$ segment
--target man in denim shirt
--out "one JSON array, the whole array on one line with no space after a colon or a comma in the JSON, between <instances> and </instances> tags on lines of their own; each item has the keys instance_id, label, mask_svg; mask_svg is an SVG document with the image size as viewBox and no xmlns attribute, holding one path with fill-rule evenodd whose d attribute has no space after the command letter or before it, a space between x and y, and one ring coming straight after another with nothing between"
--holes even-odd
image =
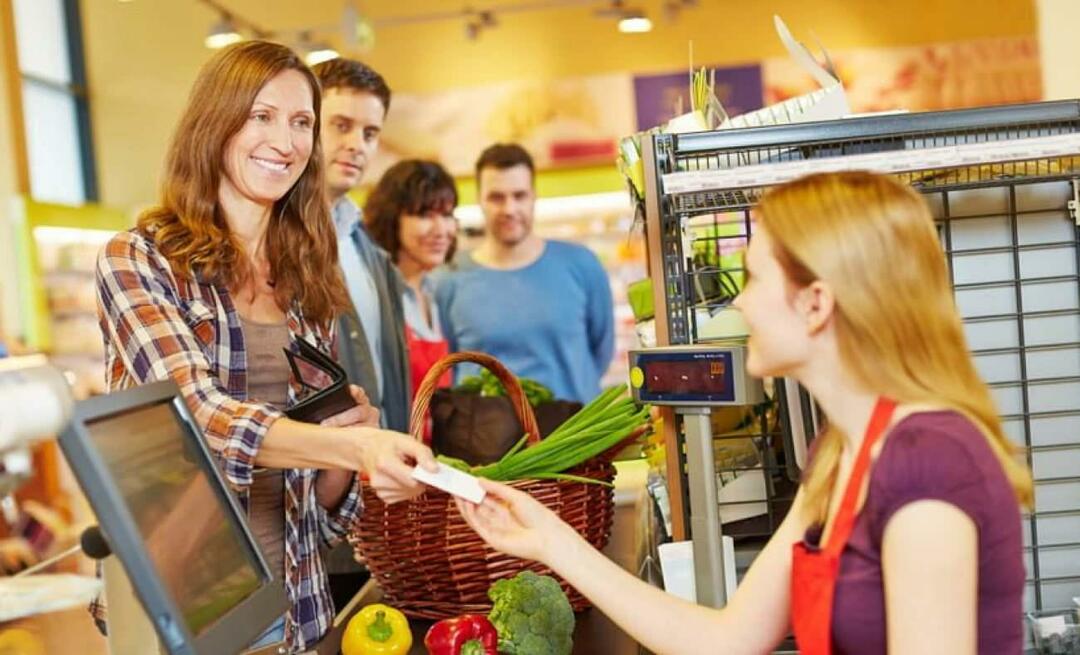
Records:
<instances>
[{"instance_id":1,"label":"man in denim shirt","mask_svg":"<svg viewBox=\"0 0 1080 655\"><path fill-rule=\"evenodd\" d=\"M383 427L407 433L411 398L402 304L403 284L396 269L385 252L372 242L363 226L360 209L346 194L360 184L367 167L377 152L383 122L390 103L391 91L382 77L369 67L357 61L339 58L317 65L313 69L322 86L321 125L321 142L326 169L327 187L337 234L340 263L353 308L341 317L339 324L338 355L351 380L364 389L373 405L380 409ZM325 557L335 604L339 611L367 579L366 573L353 559L351 548L343 544Z\"/></svg>"}]
</instances>

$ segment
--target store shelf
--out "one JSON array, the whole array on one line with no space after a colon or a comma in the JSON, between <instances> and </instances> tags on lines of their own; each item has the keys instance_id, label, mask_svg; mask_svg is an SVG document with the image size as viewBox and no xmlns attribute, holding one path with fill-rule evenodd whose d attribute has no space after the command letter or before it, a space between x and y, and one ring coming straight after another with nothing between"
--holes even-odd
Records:
<instances>
[{"instance_id":1,"label":"store shelf","mask_svg":"<svg viewBox=\"0 0 1080 655\"><path fill-rule=\"evenodd\" d=\"M649 204L650 253L657 284L657 330L670 343L705 343L722 336L701 320L702 312L722 309L735 295L716 281L720 273L738 277L743 273L737 253L754 229L752 209L766 189L810 172L867 169L888 173L922 193L936 222L967 340L980 374L990 386L1006 432L1026 453L1036 481L1036 509L1021 524L1027 546L1029 582L1024 602L1028 609L1054 608L1080 593L1080 568L1062 574L1062 561L1078 561L1080 538L1080 447L1075 436L1080 424L1080 308L1080 181L1080 101L1061 102L844 120L791 126L655 137L648 152L650 185L659 191ZM673 496L684 486L681 475L674 475Z\"/></svg>"},{"instance_id":2,"label":"store shelf","mask_svg":"<svg viewBox=\"0 0 1080 655\"><path fill-rule=\"evenodd\" d=\"M101 246L118 231L130 228L131 221L124 213L99 206L68 207L25 200L19 202L13 220L18 244L21 310L25 341L30 348L48 354L67 374L78 398L104 392L104 357L97 316L94 279L96 259Z\"/></svg>"}]
</instances>

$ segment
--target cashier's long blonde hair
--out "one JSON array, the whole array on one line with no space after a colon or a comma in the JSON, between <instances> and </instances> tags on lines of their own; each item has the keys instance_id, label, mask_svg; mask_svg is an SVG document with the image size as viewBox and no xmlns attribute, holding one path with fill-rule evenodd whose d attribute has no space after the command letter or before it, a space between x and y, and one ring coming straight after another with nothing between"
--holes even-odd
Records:
<instances>
[{"instance_id":1,"label":"cashier's long blonde hair","mask_svg":"<svg viewBox=\"0 0 1080 655\"><path fill-rule=\"evenodd\" d=\"M1030 473L1017 457L1017 449L1004 434L989 389L978 374L968 348L952 292L947 266L929 209L917 192L889 177L864 171L810 175L782 186L767 194L758 206L758 216L774 243L774 253L794 288L801 288L818 279L829 286L835 297L834 317L840 357L850 373L865 387L903 403L923 403L951 408L964 414L980 428L1003 467L1020 503L1030 506L1033 494ZM828 428L819 438L815 458L803 482L808 511L824 522L844 442L837 428Z\"/></svg>"}]
</instances>

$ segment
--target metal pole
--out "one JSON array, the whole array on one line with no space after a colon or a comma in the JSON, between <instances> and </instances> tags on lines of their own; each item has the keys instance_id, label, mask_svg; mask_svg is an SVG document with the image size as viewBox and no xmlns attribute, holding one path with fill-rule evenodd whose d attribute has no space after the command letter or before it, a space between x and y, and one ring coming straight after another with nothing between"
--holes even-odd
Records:
<instances>
[{"instance_id":1,"label":"metal pole","mask_svg":"<svg viewBox=\"0 0 1080 655\"><path fill-rule=\"evenodd\" d=\"M698 604L716 608L724 607L726 600L722 546L721 540L722 532L719 515L716 470L709 408L691 407L677 410L683 417L690 498L690 518L695 577L696 597Z\"/></svg>"}]
</instances>

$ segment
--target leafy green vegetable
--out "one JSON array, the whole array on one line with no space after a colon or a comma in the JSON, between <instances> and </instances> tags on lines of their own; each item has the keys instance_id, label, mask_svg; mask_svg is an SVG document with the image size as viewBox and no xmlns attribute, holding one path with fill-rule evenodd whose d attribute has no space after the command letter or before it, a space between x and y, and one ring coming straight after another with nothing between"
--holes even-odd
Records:
<instances>
[{"instance_id":1,"label":"leafy green vegetable","mask_svg":"<svg viewBox=\"0 0 1080 655\"><path fill-rule=\"evenodd\" d=\"M499 637L499 652L508 655L570 655L575 619L573 611L568 599L557 581L549 576L541 576L531 571L524 571L512 578L500 580L490 587L488 594L494 605L488 617L497 630Z\"/></svg>"},{"instance_id":2,"label":"leafy green vegetable","mask_svg":"<svg viewBox=\"0 0 1080 655\"><path fill-rule=\"evenodd\" d=\"M455 388L455 390L466 393L474 393L486 397L507 396L506 391L501 382L495 375L486 369L481 369L479 375L465 376ZM552 391L542 384L534 380L526 378L519 378L519 382L526 398L531 406L535 407L542 403L554 401L554 395Z\"/></svg>"},{"instance_id":3,"label":"leafy green vegetable","mask_svg":"<svg viewBox=\"0 0 1080 655\"><path fill-rule=\"evenodd\" d=\"M554 399L554 394L550 389L537 381L526 378L521 378L520 382L523 392L530 404L534 407L546 402L552 402Z\"/></svg>"},{"instance_id":4,"label":"leafy green vegetable","mask_svg":"<svg viewBox=\"0 0 1080 655\"><path fill-rule=\"evenodd\" d=\"M480 375L465 376L455 388L455 390L467 393L478 394L482 392L483 386L483 379Z\"/></svg>"}]
</instances>

